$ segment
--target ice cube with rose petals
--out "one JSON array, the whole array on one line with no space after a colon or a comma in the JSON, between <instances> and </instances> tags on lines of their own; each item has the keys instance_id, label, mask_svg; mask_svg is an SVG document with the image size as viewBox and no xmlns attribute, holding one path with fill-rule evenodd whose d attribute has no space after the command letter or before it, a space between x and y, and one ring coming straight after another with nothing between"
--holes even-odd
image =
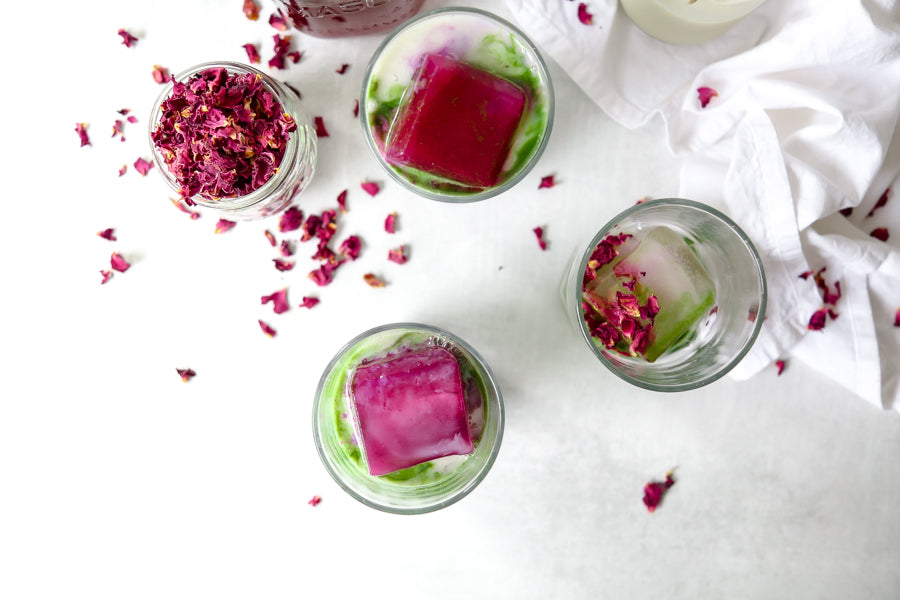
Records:
<instances>
[{"instance_id":1,"label":"ice cube with rose petals","mask_svg":"<svg viewBox=\"0 0 900 600\"><path fill-rule=\"evenodd\" d=\"M657 227L650 230L629 252L598 272L598 277L585 289L586 299L595 307L608 305L616 299L616 293L634 293L640 305L644 305L650 296L655 296L658 304L658 313L652 318L651 339L642 355L649 363L654 361L693 327L714 306L716 295L715 284L684 238L669 227Z\"/></svg>"},{"instance_id":2,"label":"ice cube with rose petals","mask_svg":"<svg viewBox=\"0 0 900 600\"><path fill-rule=\"evenodd\" d=\"M393 123L385 145L384 157L389 163L403 167L410 167L466 185L486 188L497 184L528 101L526 93L510 81L446 56L429 54L425 57Z\"/></svg>"},{"instance_id":3,"label":"ice cube with rose petals","mask_svg":"<svg viewBox=\"0 0 900 600\"><path fill-rule=\"evenodd\" d=\"M445 456L470 454L474 448L469 435L465 399L458 361L451 351L436 345L399 352L361 365L354 370L350 385L350 397L370 474L379 476Z\"/></svg>"}]
</instances>

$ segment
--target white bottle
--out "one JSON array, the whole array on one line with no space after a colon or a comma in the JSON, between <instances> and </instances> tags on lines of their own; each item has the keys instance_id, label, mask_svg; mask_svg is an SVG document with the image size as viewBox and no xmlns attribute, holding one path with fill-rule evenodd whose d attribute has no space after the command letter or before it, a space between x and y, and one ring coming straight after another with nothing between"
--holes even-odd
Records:
<instances>
[{"instance_id":1,"label":"white bottle","mask_svg":"<svg viewBox=\"0 0 900 600\"><path fill-rule=\"evenodd\" d=\"M677 44L694 44L706 41L722 34L766 0L621 0L622 6L632 21L648 34L662 41Z\"/></svg>"}]
</instances>

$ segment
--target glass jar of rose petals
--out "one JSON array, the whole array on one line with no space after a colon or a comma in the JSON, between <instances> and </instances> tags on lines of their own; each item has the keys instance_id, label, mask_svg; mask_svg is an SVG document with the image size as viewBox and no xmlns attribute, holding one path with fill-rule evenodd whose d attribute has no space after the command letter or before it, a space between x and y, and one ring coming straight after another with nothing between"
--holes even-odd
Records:
<instances>
[{"instance_id":1,"label":"glass jar of rose petals","mask_svg":"<svg viewBox=\"0 0 900 600\"><path fill-rule=\"evenodd\" d=\"M199 205L236 219L257 219L280 213L308 185L315 171L317 152L317 140L312 121L301 105L298 95L285 84L250 66L231 62L210 62L194 66L172 78L154 105L149 122L150 140L155 164L166 181L188 205Z\"/></svg>"}]
</instances>

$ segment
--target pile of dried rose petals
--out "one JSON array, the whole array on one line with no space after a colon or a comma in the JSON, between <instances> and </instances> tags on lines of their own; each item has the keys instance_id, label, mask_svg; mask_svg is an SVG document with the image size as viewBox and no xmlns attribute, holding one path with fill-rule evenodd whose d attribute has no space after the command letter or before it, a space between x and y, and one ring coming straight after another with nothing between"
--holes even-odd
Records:
<instances>
[{"instance_id":1,"label":"pile of dried rose petals","mask_svg":"<svg viewBox=\"0 0 900 600\"><path fill-rule=\"evenodd\" d=\"M653 338L654 320L659 311L658 299L653 295L648 295L645 303L641 304L635 291L638 281L638 275L630 273L614 273L621 281L623 291L617 291L614 301L601 301L588 291L588 287L597 276L598 269L610 263L618 254L618 247L633 236L629 234L608 235L594 249L586 267L582 282L582 309L585 322L592 336L598 340L605 348L616 351L625 356L641 356Z\"/></svg>"},{"instance_id":2,"label":"pile of dried rose petals","mask_svg":"<svg viewBox=\"0 0 900 600\"><path fill-rule=\"evenodd\" d=\"M815 271L807 271L799 275L800 278L805 280L812 276L822 297L825 306L815 311L808 322L807 328L810 330L820 330L824 328L827 318L836 319L839 315L834 309L835 305L842 295L840 281L835 281L833 292L825 280L823 274L827 267L823 267Z\"/></svg>"},{"instance_id":3,"label":"pile of dried rose petals","mask_svg":"<svg viewBox=\"0 0 900 600\"><path fill-rule=\"evenodd\" d=\"M245 196L263 185L277 172L291 133L296 130L296 123L289 114L285 114L281 105L259 76L247 73L230 73L224 68L210 68L194 75L187 81L175 83L170 96L162 103L160 120L151 135L154 145L159 151L169 171L179 183L181 196L189 203L192 196L198 195L210 200Z\"/></svg>"}]
</instances>

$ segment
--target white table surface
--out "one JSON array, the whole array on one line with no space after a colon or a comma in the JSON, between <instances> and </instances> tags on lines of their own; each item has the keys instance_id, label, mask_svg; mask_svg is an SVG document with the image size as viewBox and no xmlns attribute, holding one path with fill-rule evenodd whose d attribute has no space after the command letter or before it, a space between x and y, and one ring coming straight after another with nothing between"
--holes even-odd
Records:
<instances>
[{"instance_id":1,"label":"white table surface","mask_svg":"<svg viewBox=\"0 0 900 600\"><path fill-rule=\"evenodd\" d=\"M331 136L321 140L318 173L298 204L308 213L334 207L337 193L348 188L348 214L340 216L337 239L356 233L365 241L361 259L340 269L332 285L319 289L307 278L313 247L300 244L294 271L278 273L263 230L278 228L274 220L242 223L226 234L214 235L215 215L193 221L173 208L159 172L141 178L130 164L150 155L144 127L159 87L150 76L154 63L176 72L205 60L245 60L242 43L260 43L264 60L272 53L268 2L258 23L243 18L240 1L51 2L5 6L1 42L10 74L3 85L5 210L0 220L2 345L0 388L0 599L473 598L790 598L891 599L900 597L900 414L882 412L791 361L780 377L774 367L743 383L723 379L701 390L667 395L630 388L597 364L568 327L557 289L565 264L601 223L643 196L670 196L677 187L678 161L666 151L660 122L629 132L611 121L551 62L558 105L552 139L538 167L509 193L478 204L454 206L419 199L389 180L369 153L352 110L366 63L381 36L329 42L293 34L303 61L275 74L300 88L310 114L323 116ZM394 516L369 509L341 492L318 460L311 436L311 403L320 372L340 345L369 327L407 319L449 328L475 346L491 364L503 390L507 419L502 448L491 473L472 494L445 510L423 516ZM674 468L677 482L653 515L641 503L643 485ZM140 123L125 125L125 143L109 138L117 108L132 108ZM293 309L278 316L259 298L286 286ZM112 250L121 253L134 266L100 286ZM386 261L387 249L403 243L410 248L410 261L401 266ZM141 39L133 49L123 47L115 31L124 26ZM382 182L383 192L371 199L358 186L364 178ZM92 146L79 148L75 122L88 122ZM384 277L387 288L370 289L361 278L368 271ZM550 248L541 253L531 230L543 225ZM514 19L503 1L474 4ZM398 212L399 232L384 233L384 216ZM297 308L303 294L322 299L313 310ZM555 173L559 186L538 190L540 177ZM258 318L277 329L275 339L261 334ZM198 374L184 384L175 369L190 367ZM115 243L94 235L115 227Z\"/></svg>"}]
</instances>

